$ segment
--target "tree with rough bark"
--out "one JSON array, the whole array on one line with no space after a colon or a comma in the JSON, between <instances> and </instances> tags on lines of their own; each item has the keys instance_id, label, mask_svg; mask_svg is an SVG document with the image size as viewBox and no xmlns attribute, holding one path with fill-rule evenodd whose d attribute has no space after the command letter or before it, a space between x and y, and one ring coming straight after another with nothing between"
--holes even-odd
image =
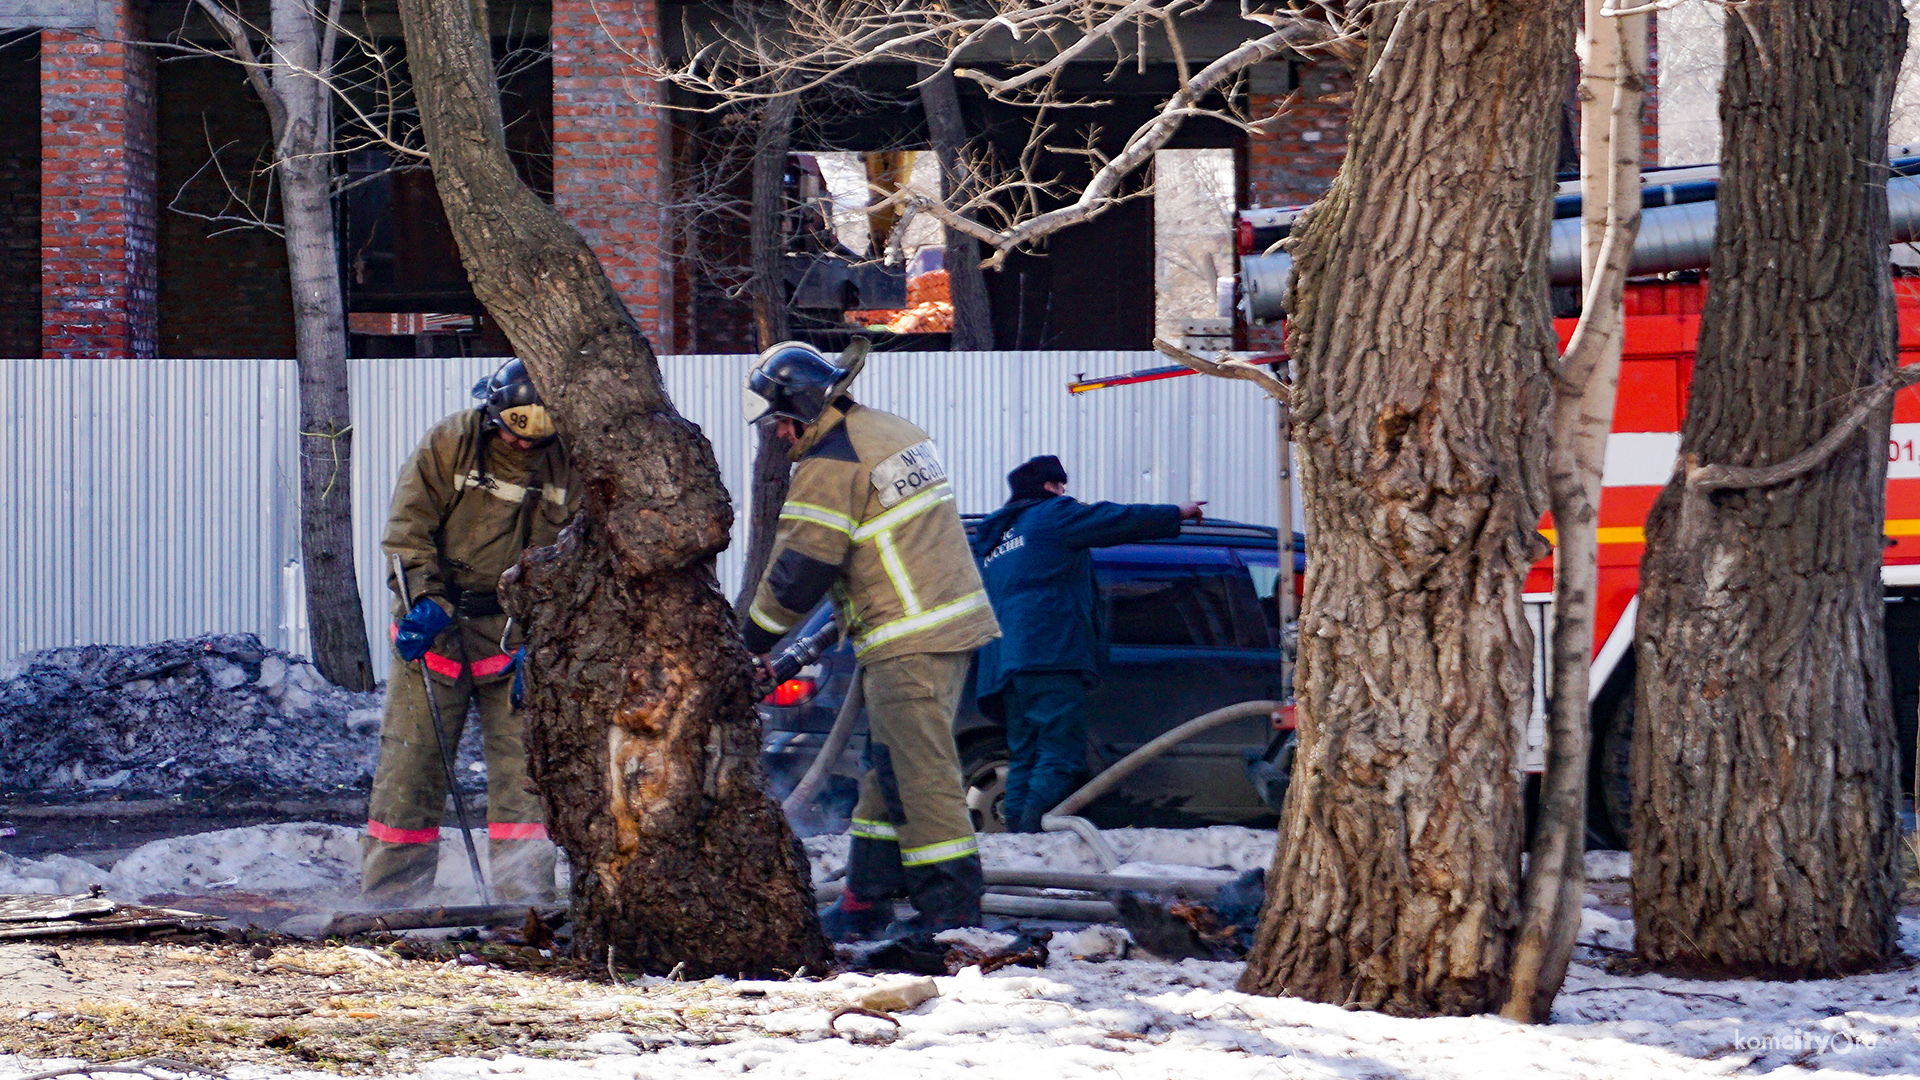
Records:
<instances>
[{"instance_id":1,"label":"tree with rough bark","mask_svg":"<svg viewBox=\"0 0 1920 1080\"><path fill-rule=\"evenodd\" d=\"M533 373L586 486L586 506L554 547L530 551L502 585L502 602L526 627L530 770L547 806L549 829L572 861L571 900L581 951L608 964L705 976L824 970L832 955L817 923L805 855L764 783L751 667L713 573L713 556L727 544L732 512L709 442L671 406L651 349L580 234L520 180L507 156L482 7L459 0L401 0L411 80L441 197L475 291Z\"/></svg>"},{"instance_id":2,"label":"tree with rough bark","mask_svg":"<svg viewBox=\"0 0 1920 1080\"><path fill-rule=\"evenodd\" d=\"M1835 976L1874 968L1894 956L1898 842L1891 707L1883 641L1881 581L1887 432L1896 377L1896 326L1888 263L1887 144L1889 104L1908 29L1898 0L1812 0L1739 6L1727 21L1718 228L1677 472L1649 514L1636 643L1638 661L1632 754L1634 915L1640 955L1667 971L1800 978Z\"/></svg>"},{"instance_id":3,"label":"tree with rough bark","mask_svg":"<svg viewBox=\"0 0 1920 1080\"><path fill-rule=\"evenodd\" d=\"M967 206L977 188L967 155L968 136L954 76L948 71L928 70L923 66L919 95L933 151L939 162L943 200L954 206ZM945 229L943 263L948 272L950 301L954 310L949 349L956 352L992 350L994 343L991 309L977 238L957 230Z\"/></svg>"},{"instance_id":4,"label":"tree with rough bark","mask_svg":"<svg viewBox=\"0 0 1920 1080\"><path fill-rule=\"evenodd\" d=\"M1413 1016L1494 1011L1507 1000L1514 932L1520 920L1518 738L1532 706L1532 637L1520 599L1525 575L1546 549L1536 527L1547 504L1545 457L1556 345L1547 304L1546 251L1560 109L1574 26L1571 0L1434 0L1377 5L1355 89L1348 155L1336 181L1298 235L1292 300L1293 418L1311 534L1295 688L1301 741L1262 919L1239 987Z\"/></svg>"},{"instance_id":5,"label":"tree with rough bark","mask_svg":"<svg viewBox=\"0 0 1920 1080\"><path fill-rule=\"evenodd\" d=\"M224 38L268 114L273 144L272 157L289 268L299 382L300 538L308 619L315 667L333 683L353 690L370 690L375 685L354 559L351 488L353 435L349 407L346 312L333 214L335 92L331 80L340 56L340 0L323 12L305 0L271 0L269 29L256 49L254 29L224 0L196 0Z\"/></svg>"},{"instance_id":6,"label":"tree with rough bark","mask_svg":"<svg viewBox=\"0 0 1920 1080\"><path fill-rule=\"evenodd\" d=\"M799 96L782 94L767 101L760 107L752 160L749 229L753 321L759 348L765 350L789 337L789 324L784 272L786 202L784 184ZM758 429L750 495L746 560L741 585L732 607L737 622L743 622L772 550L780 511L786 499L791 468L785 445L764 426Z\"/></svg>"}]
</instances>

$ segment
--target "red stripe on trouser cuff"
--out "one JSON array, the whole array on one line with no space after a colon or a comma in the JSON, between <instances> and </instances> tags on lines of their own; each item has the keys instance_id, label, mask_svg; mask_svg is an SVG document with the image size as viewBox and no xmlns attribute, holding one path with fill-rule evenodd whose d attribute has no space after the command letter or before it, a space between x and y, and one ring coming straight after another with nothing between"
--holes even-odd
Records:
<instances>
[{"instance_id":1,"label":"red stripe on trouser cuff","mask_svg":"<svg viewBox=\"0 0 1920 1080\"><path fill-rule=\"evenodd\" d=\"M483 660L475 662L471 665L473 674L477 677L485 677L497 674L508 669L512 665L513 659L511 654L498 654Z\"/></svg>"},{"instance_id":2,"label":"red stripe on trouser cuff","mask_svg":"<svg viewBox=\"0 0 1920 1080\"><path fill-rule=\"evenodd\" d=\"M492 822L487 826L490 840L519 840L548 839L548 831L543 823L508 823Z\"/></svg>"},{"instance_id":3,"label":"red stripe on trouser cuff","mask_svg":"<svg viewBox=\"0 0 1920 1080\"><path fill-rule=\"evenodd\" d=\"M429 651L422 658L426 666L430 671L448 678L457 679L462 675L463 666L460 662L433 652ZM390 629L390 640L397 640L397 624L391 624ZM502 659L510 661L510 657L503 655ZM505 668L504 662L499 668ZM475 671L478 673L478 664Z\"/></svg>"},{"instance_id":4,"label":"red stripe on trouser cuff","mask_svg":"<svg viewBox=\"0 0 1920 1080\"><path fill-rule=\"evenodd\" d=\"M412 844L437 843L441 834L437 827L422 829L399 829L374 820L369 819L366 826L368 834L376 840L389 843Z\"/></svg>"},{"instance_id":5,"label":"red stripe on trouser cuff","mask_svg":"<svg viewBox=\"0 0 1920 1080\"><path fill-rule=\"evenodd\" d=\"M537 821L486 821L486 839L491 840L545 840L547 836L547 826Z\"/></svg>"}]
</instances>

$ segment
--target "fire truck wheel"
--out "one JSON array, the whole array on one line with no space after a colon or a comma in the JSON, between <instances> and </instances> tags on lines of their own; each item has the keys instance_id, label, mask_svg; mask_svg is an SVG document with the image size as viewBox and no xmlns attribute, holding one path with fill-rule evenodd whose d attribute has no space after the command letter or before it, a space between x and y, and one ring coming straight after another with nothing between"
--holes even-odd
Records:
<instances>
[{"instance_id":1,"label":"fire truck wheel","mask_svg":"<svg viewBox=\"0 0 1920 1080\"><path fill-rule=\"evenodd\" d=\"M1599 745L1598 796L1612 840L1622 851L1628 847L1631 834L1632 795L1630 785L1630 754L1635 716L1634 695L1630 688L1618 699Z\"/></svg>"}]
</instances>

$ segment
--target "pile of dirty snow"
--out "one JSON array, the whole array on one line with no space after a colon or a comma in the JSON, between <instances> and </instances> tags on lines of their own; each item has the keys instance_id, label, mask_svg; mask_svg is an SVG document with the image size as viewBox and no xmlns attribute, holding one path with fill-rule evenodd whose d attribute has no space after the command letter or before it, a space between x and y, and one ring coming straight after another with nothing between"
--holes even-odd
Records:
<instances>
[{"instance_id":1,"label":"pile of dirty snow","mask_svg":"<svg viewBox=\"0 0 1920 1080\"><path fill-rule=\"evenodd\" d=\"M27 654L0 671L0 791L66 791L215 792L225 789L314 792L367 788L377 756L380 694L348 692L328 683L307 659L265 647L254 634L215 635L136 646L77 646Z\"/></svg>"}]
</instances>

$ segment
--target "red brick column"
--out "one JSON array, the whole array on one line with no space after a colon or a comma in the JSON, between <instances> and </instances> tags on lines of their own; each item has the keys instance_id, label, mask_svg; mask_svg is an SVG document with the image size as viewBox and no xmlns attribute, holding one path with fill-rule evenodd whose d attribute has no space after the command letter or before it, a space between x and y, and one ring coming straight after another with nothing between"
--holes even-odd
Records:
<instances>
[{"instance_id":1,"label":"red brick column","mask_svg":"<svg viewBox=\"0 0 1920 1080\"><path fill-rule=\"evenodd\" d=\"M154 60L148 50L128 44L126 5L120 4L113 25L90 31L46 30L41 35L42 354L46 357L150 357L157 354L157 290Z\"/></svg>"},{"instance_id":2,"label":"red brick column","mask_svg":"<svg viewBox=\"0 0 1920 1080\"><path fill-rule=\"evenodd\" d=\"M562 214L581 231L657 352L678 351L672 261L667 250L665 220L670 191L669 120L657 106L663 94L658 83L635 74L637 59L657 56L658 12L656 0L554 0L552 17L555 204Z\"/></svg>"},{"instance_id":3,"label":"red brick column","mask_svg":"<svg viewBox=\"0 0 1920 1080\"><path fill-rule=\"evenodd\" d=\"M1291 103L1278 118L1265 125L1265 134L1249 137L1247 160L1247 186L1249 206L1274 207L1311 203L1327 191L1346 152L1351 78L1343 69L1303 66L1299 68L1299 84ZM1289 95L1253 93L1248 101L1256 121L1271 116L1289 100Z\"/></svg>"}]
</instances>

